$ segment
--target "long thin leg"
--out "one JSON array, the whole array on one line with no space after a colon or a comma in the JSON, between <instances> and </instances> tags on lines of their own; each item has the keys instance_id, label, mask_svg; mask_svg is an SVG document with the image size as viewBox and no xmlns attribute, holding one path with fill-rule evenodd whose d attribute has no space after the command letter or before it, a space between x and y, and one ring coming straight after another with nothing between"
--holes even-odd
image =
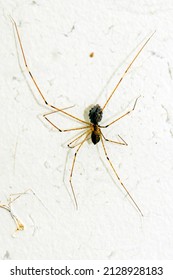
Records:
<instances>
[{"instance_id":1,"label":"long thin leg","mask_svg":"<svg viewBox=\"0 0 173 280\"><path fill-rule=\"evenodd\" d=\"M80 130L91 127L89 125L81 127L75 128L65 129L61 129L57 127L54 123L47 118L47 114L48 115L58 112L59 111L52 111L54 112L50 112L43 115L43 116L47 122L48 121L52 126L55 126L53 127L59 130L59 132L65 132L77 130Z\"/></svg>"},{"instance_id":2,"label":"long thin leg","mask_svg":"<svg viewBox=\"0 0 173 280\"><path fill-rule=\"evenodd\" d=\"M118 87L129 70L132 65L139 55L146 45L150 40L156 31L154 31L149 38L148 38L140 49L135 56L124 72L119 81L115 87L110 95L102 108L102 112L104 110L111 98Z\"/></svg>"},{"instance_id":3,"label":"long thin leg","mask_svg":"<svg viewBox=\"0 0 173 280\"><path fill-rule=\"evenodd\" d=\"M75 144L72 146L67 146L72 149L80 145L82 141L80 141L80 142ZM91 138L90 134L86 139L85 141L89 140Z\"/></svg>"},{"instance_id":4,"label":"long thin leg","mask_svg":"<svg viewBox=\"0 0 173 280\"><path fill-rule=\"evenodd\" d=\"M76 208L78 209L77 199L76 198L74 190L72 183L72 179L74 167L75 165L76 157L78 153L79 150L83 144L86 140L88 136L91 132L92 131L89 131L86 136L77 149L74 155L73 162L72 161L72 166L71 170L70 177L69 181L71 186L72 191L75 202Z\"/></svg>"},{"instance_id":5,"label":"long thin leg","mask_svg":"<svg viewBox=\"0 0 173 280\"><path fill-rule=\"evenodd\" d=\"M129 192L121 180L114 167L108 156L103 140L101 135L101 140L105 155L114 173L119 181L121 185L124 189L133 202L136 207L142 216L143 216L143 214L139 207Z\"/></svg>"},{"instance_id":6,"label":"long thin leg","mask_svg":"<svg viewBox=\"0 0 173 280\"><path fill-rule=\"evenodd\" d=\"M32 189L28 189L23 192L21 193L10 194L10 197L8 205L12 204L12 203L22 196L28 193L29 191L33 193L32 194L36 196L36 195L33 191ZM37 199L39 199L38 196ZM15 198L12 198L13 197Z\"/></svg>"},{"instance_id":7,"label":"long thin leg","mask_svg":"<svg viewBox=\"0 0 173 280\"><path fill-rule=\"evenodd\" d=\"M74 144L72 147L71 144L72 144L76 141L78 140L87 133L89 132L87 131L85 131L85 132L81 134L73 140L67 145L69 148L73 148L81 144L82 140L80 143Z\"/></svg>"},{"instance_id":8,"label":"long thin leg","mask_svg":"<svg viewBox=\"0 0 173 280\"><path fill-rule=\"evenodd\" d=\"M2 208L8 211L10 214L16 225L16 231L20 231L24 230L24 226L21 222L17 217L17 216L13 214L11 207L12 202L13 202L21 196L23 194L18 195L16 198L15 197L12 201L10 197L10 202L9 200L8 204L0 204L0 208Z\"/></svg>"},{"instance_id":9,"label":"long thin leg","mask_svg":"<svg viewBox=\"0 0 173 280\"><path fill-rule=\"evenodd\" d=\"M119 137L123 142L120 142L112 140L105 138L105 137L101 131L101 135L103 136L104 140L109 142L122 145L127 145L125 146L129 145L124 141L122 137L118 135Z\"/></svg>"},{"instance_id":10,"label":"long thin leg","mask_svg":"<svg viewBox=\"0 0 173 280\"><path fill-rule=\"evenodd\" d=\"M100 128L107 128L108 127L119 120L131 113L133 110L134 112L137 102L137 101L140 97L140 96L136 98L134 105L132 109L128 111L124 114L116 119L110 123L104 126L101 126L99 125Z\"/></svg>"},{"instance_id":11,"label":"long thin leg","mask_svg":"<svg viewBox=\"0 0 173 280\"><path fill-rule=\"evenodd\" d=\"M43 202L34 191L30 188L28 190L27 188L24 192L20 193L11 194L10 197L10 199L8 205L10 206L12 203L23 195L24 195L30 192L34 195L41 204L46 210L46 212L47 210L49 214L53 216L49 211L49 209L45 206ZM12 196L14 196L13 200L12 197Z\"/></svg>"},{"instance_id":12,"label":"long thin leg","mask_svg":"<svg viewBox=\"0 0 173 280\"><path fill-rule=\"evenodd\" d=\"M17 35L19 43L23 58L26 69L28 72L33 82L37 89L45 104L51 108L52 108L63 113L63 114L67 115L72 118L75 119L80 122L84 123L89 124L89 122L87 122L68 113L48 103L42 92L39 87L37 83L28 66L26 58L23 47L19 33L16 22L14 20L12 17L10 17L12 22L14 25Z\"/></svg>"}]
</instances>

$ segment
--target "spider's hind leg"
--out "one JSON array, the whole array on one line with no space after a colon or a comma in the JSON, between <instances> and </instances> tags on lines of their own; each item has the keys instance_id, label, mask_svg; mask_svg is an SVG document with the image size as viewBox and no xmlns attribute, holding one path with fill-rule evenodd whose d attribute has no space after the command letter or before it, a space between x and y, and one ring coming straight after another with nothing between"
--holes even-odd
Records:
<instances>
[{"instance_id":1,"label":"spider's hind leg","mask_svg":"<svg viewBox=\"0 0 173 280\"><path fill-rule=\"evenodd\" d=\"M121 185L128 195L138 210L143 217L143 214L141 210L131 195L121 180L112 163L108 156L103 140L103 139L101 135L101 140L105 155L113 171Z\"/></svg>"},{"instance_id":2,"label":"spider's hind leg","mask_svg":"<svg viewBox=\"0 0 173 280\"><path fill-rule=\"evenodd\" d=\"M76 160L77 155L80 149L84 143L87 139L90 133L91 133L90 129L88 132L87 130L87 134L86 136L80 144L76 151L74 155L71 169L69 181L70 183L73 195L75 201L76 209L78 209L78 206L76 196L74 190L74 188L72 182L73 173Z\"/></svg>"}]
</instances>

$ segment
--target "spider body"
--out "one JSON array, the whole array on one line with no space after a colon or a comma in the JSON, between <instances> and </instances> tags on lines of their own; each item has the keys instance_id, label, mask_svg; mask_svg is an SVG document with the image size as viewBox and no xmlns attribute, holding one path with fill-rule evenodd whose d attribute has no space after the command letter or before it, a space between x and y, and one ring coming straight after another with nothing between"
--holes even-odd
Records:
<instances>
[{"instance_id":1,"label":"spider body","mask_svg":"<svg viewBox=\"0 0 173 280\"><path fill-rule=\"evenodd\" d=\"M98 143L100 141L101 131L98 125L99 124L92 124L91 130L92 128L91 138L92 142L94 145Z\"/></svg>"},{"instance_id":2,"label":"spider body","mask_svg":"<svg viewBox=\"0 0 173 280\"><path fill-rule=\"evenodd\" d=\"M119 135L120 141L116 141L108 139L105 137L100 128L106 128L128 115L135 109L136 104L139 97L136 100L132 109L129 110L125 113L111 122L104 126L99 125L99 123L102 119L103 111L112 97L124 78L127 73L136 59L149 41L155 33L154 31L150 36L144 43L132 60L124 72L120 79L107 99L102 108L97 104L92 107L89 112L89 122L81 119L65 111L65 109L61 109L49 103L44 96L37 83L28 66L24 51L17 26L16 22L11 18L15 28L17 35L25 66L42 99L47 106L54 111L52 111L47 113L43 115L46 121L47 121L56 129L60 132L64 132L77 131L85 129L85 131L83 132L69 143L68 146L69 148L73 148L77 147L76 151L74 154L69 180L71 188L77 209L78 205L74 190L72 182L72 177L77 155L79 151L88 138L91 137L92 142L95 146L101 139L101 143L107 160L115 176L118 180L120 184L123 188L142 216L143 216L142 212L137 204L121 180L114 166L108 156L106 148L104 142L105 141L121 145L128 145ZM84 125L80 127L74 127L67 129L61 129L50 120L47 116L55 113L59 113L72 119L79 122Z\"/></svg>"},{"instance_id":3,"label":"spider body","mask_svg":"<svg viewBox=\"0 0 173 280\"><path fill-rule=\"evenodd\" d=\"M102 112L102 108L98 104L96 105L90 109L89 113L89 117L91 124L92 133L91 134L91 139L94 145L98 143L100 140L101 131L99 127L98 122L100 122L102 118L103 114Z\"/></svg>"}]
</instances>

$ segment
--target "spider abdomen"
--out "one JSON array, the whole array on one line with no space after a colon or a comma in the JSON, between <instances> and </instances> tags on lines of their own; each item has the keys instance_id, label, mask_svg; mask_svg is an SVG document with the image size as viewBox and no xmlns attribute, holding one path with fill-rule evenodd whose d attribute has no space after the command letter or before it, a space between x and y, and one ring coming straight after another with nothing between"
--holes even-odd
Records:
<instances>
[{"instance_id":1,"label":"spider abdomen","mask_svg":"<svg viewBox=\"0 0 173 280\"><path fill-rule=\"evenodd\" d=\"M100 128L99 129L98 125L93 125L93 130L91 134L91 139L94 145L98 143L100 141L100 137L101 133Z\"/></svg>"},{"instance_id":2,"label":"spider abdomen","mask_svg":"<svg viewBox=\"0 0 173 280\"><path fill-rule=\"evenodd\" d=\"M98 143L100 140L100 135L95 134L94 131L93 131L91 135L91 138L94 145Z\"/></svg>"}]
</instances>

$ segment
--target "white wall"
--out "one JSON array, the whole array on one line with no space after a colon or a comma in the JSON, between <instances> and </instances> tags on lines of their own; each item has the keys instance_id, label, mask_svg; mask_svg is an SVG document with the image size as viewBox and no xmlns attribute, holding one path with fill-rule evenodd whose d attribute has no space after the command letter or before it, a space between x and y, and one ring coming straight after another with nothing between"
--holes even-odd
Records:
<instances>
[{"instance_id":1,"label":"white wall","mask_svg":"<svg viewBox=\"0 0 173 280\"><path fill-rule=\"evenodd\" d=\"M173 118L172 108L173 96L173 58L172 54L173 44L173 1L102 0L98 1L79 0L63 1L33 1L1 0L0 33L0 97L1 102L0 127L0 200L4 203L11 193L21 193L30 188L36 193L37 197L30 192L22 196L12 204L13 211L25 226L25 230L17 233L13 236L15 225L8 212L0 208L0 258L19 259L172 259L173 255L172 183L173 132L172 128ZM101 145L95 146L86 142L78 156L74 172L74 186L79 206L78 212L75 209L72 194L68 180L74 151L67 148L66 144L75 133L60 133L44 121L43 114L50 110L44 105L38 92L25 69L19 45L15 43L14 29L8 15L10 15L16 20L30 68L46 98L52 104L61 108L76 105L67 111L83 119L83 111L92 104L98 103L102 106L118 81L126 67L142 44L155 29L156 33L140 55L105 109L103 121L112 120L132 108L136 97L141 96L134 112L108 129L104 133L107 138L116 139L118 134L128 143L128 147L106 143L107 150L120 177L144 213L143 218L125 193L106 162ZM60 118L57 113L55 122L63 127L70 127L76 124L65 118ZM94 51L93 59L88 55Z\"/></svg>"}]
</instances>

